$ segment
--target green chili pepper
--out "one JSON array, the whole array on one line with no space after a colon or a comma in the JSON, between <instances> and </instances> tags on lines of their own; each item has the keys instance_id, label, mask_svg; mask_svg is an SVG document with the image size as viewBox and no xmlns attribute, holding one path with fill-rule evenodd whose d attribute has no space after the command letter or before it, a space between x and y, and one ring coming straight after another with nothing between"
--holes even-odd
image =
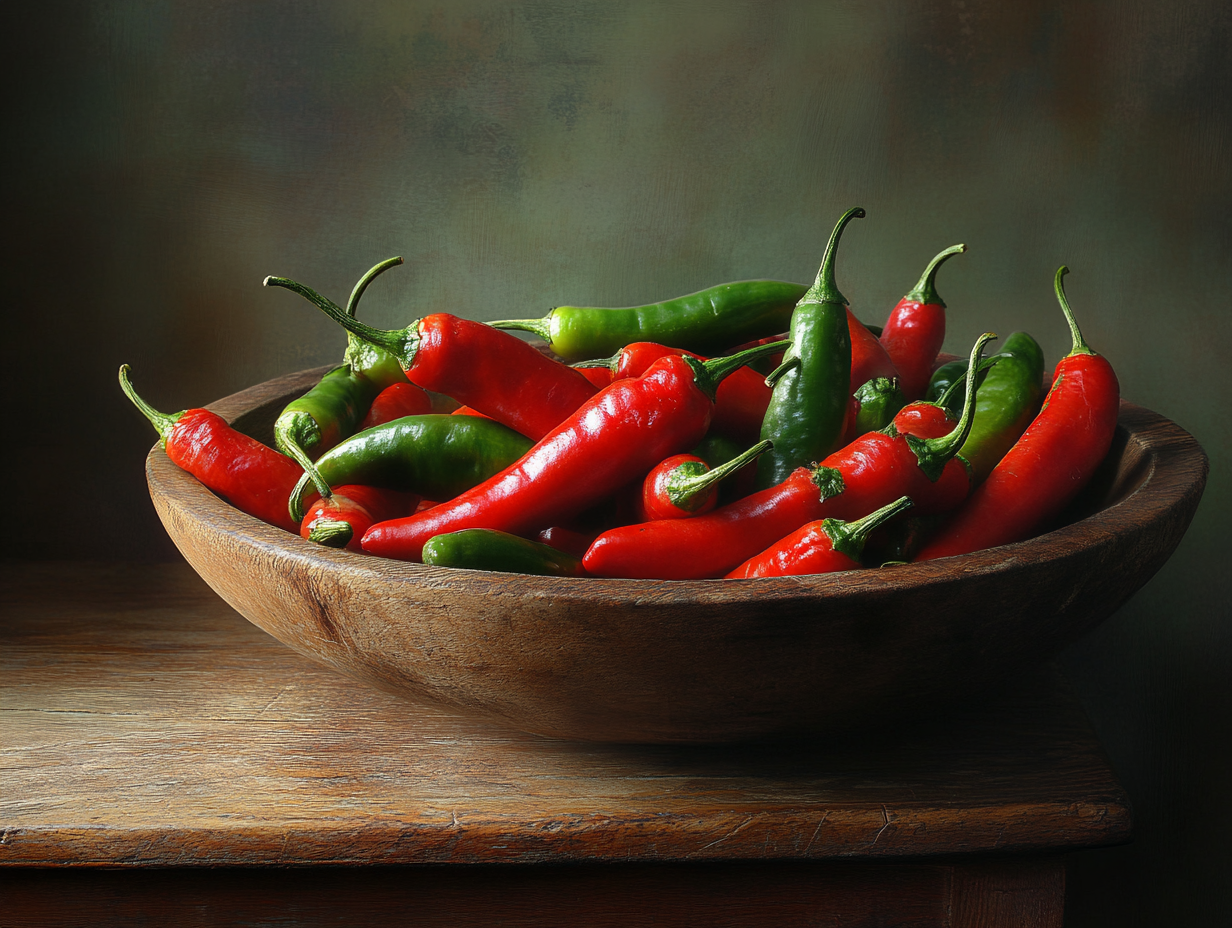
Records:
<instances>
[{"instance_id":1,"label":"green chili pepper","mask_svg":"<svg viewBox=\"0 0 1232 928\"><path fill-rule=\"evenodd\" d=\"M523 456L534 444L530 439L486 417L429 414L401 418L363 431L343 441L318 459L314 467L328 486L356 484L417 493L429 500L446 501L483 482ZM306 471L290 495L288 510L297 521L303 520L303 503L313 479Z\"/></svg>"},{"instance_id":2,"label":"green chili pepper","mask_svg":"<svg viewBox=\"0 0 1232 928\"><path fill-rule=\"evenodd\" d=\"M1006 339L1000 352L991 359L997 362L987 373L977 393L973 425L969 435L959 452L971 465L976 483L982 482L1023 433L1038 411L1043 392L1044 357L1039 344L1027 332L1015 332Z\"/></svg>"},{"instance_id":3,"label":"green chili pepper","mask_svg":"<svg viewBox=\"0 0 1232 928\"><path fill-rule=\"evenodd\" d=\"M845 298L837 288L833 273L839 237L850 220L865 217L865 210L856 207L843 214L832 232L817 278L792 312L789 341L782 364L765 379L774 388L759 437L773 442L773 448L758 460L757 487L765 488L779 484L797 468L825 459L841 436L850 390L852 348Z\"/></svg>"},{"instance_id":4,"label":"green chili pepper","mask_svg":"<svg viewBox=\"0 0 1232 928\"><path fill-rule=\"evenodd\" d=\"M555 354L570 362L613 355L631 342L649 341L706 355L721 354L736 345L783 332L797 302L809 289L804 285L772 280L751 280L724 284L671 300L641 306L617 308L557 306L541 319L491 321L495 328L529 331L544 339Z\"/></svg>"},{"instance_id":5,"label":"green chili pepper","mask_svg":"<svg viewBox=\"0 0 1232 928\"><path fill-rule=\"evenodd\" d=\"M1001 351L981 363L982 381L978 383L974 420L971 432L959 453L971 464L976 482L982 482L1026 428L1038 410L1043 391L1044 358L1039 344L1027 332L1015 332L1006 339ZM934 372L926 394L929 401L941 403L953 411L956 399L961 406L960 385L966 375L966 359L947 363Z\"/></svg>"},{"instance_id":6,"label":"green chili pepper","mask_svg":"<svg viewBox=\"0 0 1232 928\"><path fill-rule=\"evenodd\" d=\"M951 390L955 383L964 379L967 371L967 359L963 358L948 362L937 368L932 375L923 399L929 402L938 403L947 392L950 397L946 407L952 412L958 413L956 407L961 408L962 398L961 394Z\"/></svg>"},{"instance_id":7,"label":"green chili pepper","mask_svg":"<svg viewBox=\"0 0 1232 928\"><path fill-rule=\"evenodd\" d=\"M316 473L313 460L353 432L363 419L377 394L394 383L407 381L396 359L387 352L348 334L348 345L343 364L329 371L315 386L284 408L273 426L277 448L301 465L322 495L328 497L328 486ZM348 302L346 314L353 317L360 298L373 279L385 270L402 263L402 258L391 258L370 269L356 285Z\"/></svg>"},{"instance_id":8,"label":"green chili pepper","mask_svg":"<svg viewBox=\"0 0 1232 928\"><path fill-rule=\"evenodd\" d=\"M469 529L434 536L422 546L422 560L425 565L550 576L580 576L584 573L580 560L554 547L500 531L487 529Z\"/></svg>"},{"instance_id":9,"label":"green chili pepper","mask_svg":"<svg viewBox=\"0 0 1232 928\"><path fill-rule=\"evenodd\" d=\"M853 432L855 438L872 431L880 431L890 424L899 411L906 406L906 399L898 385L897 380L885 377L874 377L864 384L853 394L860 405Z\"/></svg>"}]
</instances>

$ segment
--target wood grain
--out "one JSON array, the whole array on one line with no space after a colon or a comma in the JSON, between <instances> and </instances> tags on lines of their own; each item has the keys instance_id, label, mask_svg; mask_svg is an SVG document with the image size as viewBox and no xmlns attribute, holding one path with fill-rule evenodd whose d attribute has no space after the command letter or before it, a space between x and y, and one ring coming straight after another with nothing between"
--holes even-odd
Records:
<instances>
[{"instance_id":1,"label":"wood grain","mask_svg":"<svg viewBox=\"0 0 1232 928\"><path fill-rule=\"evenodd\" d=\"M1165 562L1186 530L1206 483L1207 459L1193 438L1168 420L1126 402L1112 450L1096 478L1054 531L1034 539L965 556L875 571L743 581L670 582L530 577L406 564L317 546L257 521L220 501L155 448L147 460L147 477L157 510L176 545L213 588L244 616L299 652L373 685L407 696L497 718L538 734L603 741L708 742L831 732L900 722L980 692L1009 675L1040 663L1111 614ZM279 378L221 401L214 407L256 437L265 437L277 409L318 377L319 370Z\"/></svg>"},{"instance_id":2,"label":"wood grain","mask_svg":"<svg viewBox=\"0 0 1232 928\"><path fill-rule=\"evenodd\" d=\"M1130 808L1071 693L1049 672L1029 678L1004 697L909 728L853 738L726 747L619 746L549 740L437 708L418 706L355 683L285 649L230 610L188 567L9 564L0 576L5 613L0 622L0 866L146 867L761 861L898 860L934 855L1039 853L1125 841L1130 831Z\"/></svg>"}]
</instances>

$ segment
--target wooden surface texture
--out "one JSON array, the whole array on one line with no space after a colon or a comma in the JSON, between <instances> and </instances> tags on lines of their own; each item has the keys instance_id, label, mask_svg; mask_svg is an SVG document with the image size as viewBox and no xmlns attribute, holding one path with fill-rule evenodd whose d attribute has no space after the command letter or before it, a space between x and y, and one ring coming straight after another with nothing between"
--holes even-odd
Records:
<instances>
[{"instance_id":1,"label":"wooden surface texture","mask_svg":"<svg viewBox=\"0 0 1232 928\"><path fill-rule=\"evenodd\" d=\"M1130 809L1074 699L1050 671L1019 682L1006 695L906 729L847 738L726 748L609 746L548 740L385 695L298 656L233 613L186 565L75 565L8 562L0 584L0 865L198 866L760 861L915 858L936 855L1050 851L1123 842L1130 833Z\"/></svg>"}]
</instances>

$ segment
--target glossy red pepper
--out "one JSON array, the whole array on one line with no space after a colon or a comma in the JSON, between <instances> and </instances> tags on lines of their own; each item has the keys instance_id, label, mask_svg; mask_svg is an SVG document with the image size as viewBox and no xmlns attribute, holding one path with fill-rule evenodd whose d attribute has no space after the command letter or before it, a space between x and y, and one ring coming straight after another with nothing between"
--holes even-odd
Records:
<instances>
[{"instance_id":1,"label":"glossy red pepper","mask_svg":"<svg viewBox=\"0 0 1232 928\"><path fill-rule=\"evenodd\" d=\"M911 498L904 496L891 503L853 522L846 522L836 519L825 519L809 523L729 573L724 579L749 579L759 577L818 574L863 568L861 556L869 534L889 520L912 506Z\"/></svg>"},{"instance_id":2,"label":"glossy red pepper","mask_svg":"<svg viewBox=\"0 0 1232 928\"><path fill-rule=\"evenodd\" d=\"M388 352L396 358L410 381L427 390L447 395L537 442L597 392L593 384L574 369L543 354L531 344L491 326L444 313L427 315L401 330L378 330L347 315L340 307L305 286L284 278L268 277L265 283L290 289L309 300L353 335Z\"/></svg>"},{"instance_id":3,"label":"glossy red pepper","mask_svg":"<svg viewBox=\"0 0 1232 928\"><path fill-rule=\"evenodd\" d=\"M1055 276L1054 289L1072 333L1072 351L1056 365L1053 384L1037 417L962 508L918 555L917 561L957 555L1026 539L1053 520L1085 485L1107 453L1115 431L1119 409L1119 383L1110 363L1087 347L1064 295L1063 279L1069 268L1061 267Z\"/></svg>"},{"instance_id":4,"label":"glossy red pepper","mask_svg":"<svg viewBox=\"0 0 1232 928\"><path fill-rule=\"evenodd\" d=\"M899 376L899 372L883 345L874 334L857 319L848 306L847 311L851 344L851 367L850 390L853 394L868 381L878 377L884 377L895 381Z\"/></svg>"},{"instance_id":5,"label":"glossy red pepper","mask_svg":"<svg viewBox=\"0 0 1232 928\"><path fill-rule=\"evenodd\" d=\"M771 442L763 440L734 458L712 469L704 459L694 453L673 455L651 469L641 485L639 521L693 517L712 510L718 502L720 482L750 463L771 447Z\"/></svg>"},{"instance_id":6,"label":"glossy red pepper","mask_svg":"<svg viewBox=\"0 0 1232 928\"><path fill-rule=\"evenodd\" d=\"M301 537L326 546L361 551L359 541L368 528L376 522L403 516L413 511L421 500L418 494L358 485L345 485L331 489L331 497L319 499L308 509L299 529Z\"/></svg>"},{"instance_id":7,"label":"glossy red pepper","mask_svg":"<svg viewBox=\"0 0 1232 928\"><path fill-rule=\"evenodd\" d=\"M762 423L772 392L765 382L764 376L748 365L735 371L720 384L717 392L712 424L714 430L737 441L748 444L757 441ZM652 342L635 342L625 347L608 361L613 381L641 376L655 360L670 354L685 355L704 361L706 357L690 352ZM754 348L777 340L763 340Z\"/></svg>"},{"instance_id":8,"label":"glossy red pepper","mask_svg":"<svg viewBox=\"0 0 1232 928\"><path fill-rule=\"evenodd\" d=\"M418 386L408 382L394 384L381 391L374 400L358 429L360 431L407 416L431 414L433 405L432 400L428 393Z\"/></svg>"},{"instance_id":9,"label":"glossy red pepper","mask_svg":"<svg viewBox=\"0 0 1232 928\"><path fill-rule=\"evenodd\" d=\"M868 381L878 377L884 377L892 380L898 378L899 372L893 361L877 336L858 320L848 306L847 315L852 355L850 387L852 395ZM783 359L781 354L772 354L756 366L768 372L781 364ZM757 345L783 341L785 348L789 332L740 346L736 351Z\"/></svg>"},{"instance_id":10,"label":"glossy red pepper","mask_svg":"<svg viewBox=\"0 0 1232 928\"><path fill-rule=\"evenodd\" d=\"M609 367L603 365L586 367L578 366L575 369L594 385L597 391L603 389L610 385L613 379L612 373Z\"/></svg>"},{"instance_id":11,"label":"glossy red pepper","mask_svg":"<svg viewBox=\"0 0 1232 928\"><path fill-rule=\"evenodd\" d=\"M933 364L944 342L946 326L946 305L937 294L935 280L938 269L951 256L965 252L967 245L959 244L942 251L930 261L914 289L902 298L892 311L879 339L899 372L899 386L908 401L919 399L927 388Z\"/></svg>"},{"instance_id":12,"label":"glossy red pepper","mask_svg":"<svg viewBox=\"0 0 1232 928\"><path fill-rule=\"evenodd\" d=\"M297 533L300 527L288 514L287 500L304 470L290 458L231 428L221 416L199 407L167 415L156 411L137 395L128 378L129 365L122 365L118 371L121 389L154 426L171 461L189 473L236 508L269 524Z\"/></svg>"},{"instance_id":13,"label":"glossy red pepper","mask_svg":"<svg viewBox=\"0 0 1232 928\"><path fill-rule=\"evenodd\" d=\"M941 439L919 439L905 432L870 432L813 467L799 467L784 482L693 519L655 521L612 529L599 536L583 558L587 572L593 576L656 579L700 579L720 577L808 522L826 518L855 519L904 495L911 497L920 513L944 511L958 505L970 491L970 474L965 462L955 456L971 426L974 390L969 388L962 418L952 432ZM971 356L977 359L990 334L978 340Z\"/></svg>"},{"instance_id":14,"label":"glossy red pepper","mask_svg":"<svg viewBox=\"0 0 1232 928\"><path fill-rule=\"evenodd\" d=\"M532 534L549 525L563 523L639 478L664 457L690 449L701 440L710 424L716 390L721 378L748 360L743 355L703 362L687 357L667 356L654 363L642 377L618 381L591 399L508 468L451 501L415 516L373 525L362 539L363 549L373 555L419 561L424 544L434 535L471 528L489 528L518 535Z\"/></svg>"}]
</instances>

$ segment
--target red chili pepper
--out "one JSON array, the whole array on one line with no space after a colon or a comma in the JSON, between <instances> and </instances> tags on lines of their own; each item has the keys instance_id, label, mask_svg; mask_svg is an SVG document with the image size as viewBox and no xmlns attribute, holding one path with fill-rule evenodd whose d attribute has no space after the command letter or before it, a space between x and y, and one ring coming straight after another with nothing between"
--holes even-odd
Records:
<instances>
[{"instance_id":1,"label":"red chili pepper","mask_svg":"<svg viewBox=\"0 0 1232 928\"><path fill-rule=\"evenodd\" d=\"M580 560L586 550L599 532L582 532L563 526L556 525L544 529L537 533L536 540L542 543L558 549Z\"/></svg>"},{"instance_id":2,"label":"red chili pepper","mask_svg":"<svg viewBox=\"0 0 1232 928\"><path fill-rule=\"evenodd\" d=\"M772 391L765 383L765 377L749 366L745 366L735 371L719 384L711 426L714 430L746 445L757 441ZM698 354L652 342L636 342L625 347L608 362L613 381L641 376L655 360L670 354L685 355L704 361L709 359ZM775 340L762 341L753 347L760 347Z\"/></svg>"},{"instance_id":3,"label":"red chili pepper","mask_svg":"<svg viewBox=\"0 0 1232 928\"><path fill-rule=\"evenodd\" d=\"M749 579L759 577L818 574L862 568L861 556L869 534L893 517L912 506L912 499L905 496L851 523L836 519L825 519L809 523L726 575L725 579Z\"/></svg>"},{"instance_id":4,"label":"red chili pepper","mask_svg":"<svg viewBox=\"0 0 1232 928\"><path fill-rule=\"evenodd\" d=\"M653 468L646 477L641 486L639 520L687 518L707 512L714 508L719 498L719 483L745 466L771 447L770 440L758 443L728 462L713 469L697 454L680 454L669 457Z\"/></svg>"},{"instance_id":5,"label":"red chili pepper","mask_svg":"<svg viewBox=\"0 0 1232 928\"><path fill-rule=\"evenodd\" d=\"M595 387L577 371L543 354L529 343L486 324L443 313L427 315L401 330L379 330L356 320L331 301L299 283L284 278L268 277L266 283L290 289L306 298L352 334L394 355L412 382L429 391L443 393L536 441L553 429L595 393Z\"/></svg>"},{"instance_id":6,"label":"red chili pepper","mask_svg":"<svg viewBox=\"0 0 1232 928\"><path fill-rule=\"evenodd\" d=\"M407 416L428 414L432 412L432 398L421 388L408 382L394 384L381 391L374 400L357 431L362 430Z\"/></svg>"},{"instance_id":7,"label":"red chili pepper","mask_svg":"<svg viewBox=\"0 0 1232 928\"><path fill-rule=\"evenodd\" d=\"M617 381L590 400L510 467L451 501L413 516L374 525L362 539L363 550L375 555L406 560L420 560L424 544L434 535L471 528L489 528L518 535L531 534L544 527L568 520L643 475L664 457L690 449L701 440L710 424L716 389L723 376L742 365L747 358L740 355L706 362L670 355L659 360L640 378Z\"/></svg>"},{"instance_id":8,"label":"red chili pepper","mask_svg":"<svg viewBox=\"0 0 1232 928\"><path fill-rule=\"evenodd\" d=\"M1072 351L1056 365L1053 384L1038 415L985 481L916 559L924 560L957 555L1026 539L1058 515L1083 487L1108 452L1116 426L1119 409L1119 383L1110 363L1087 347L1064 294L1063 279L1069 268L1062 266L1055 276L1054 289L1072 333Z\"/></svg>"},{"instance_id":9,"label":"red chili pepper","mask_svg":"<svg viewBox=\"0 0 1232 928\"><path fill-rule=\"evenodd\" d=\"M898 432L912 435L921 438L940 438L953 430L956 421L945 407L938 404L923 402L916 402L908 405L898 412L893 421L893 426Z\"/></svg>"},{"instance_id":10,"label":"red chili pepper","mask_svg":"<svg viewBox=\"0 0 1232 928\"><path fill-rule=\"evenodd\" d=\"M935 280L938 269L951 256L965 252L967 245L959 244L951 247L938 254L929 262L915 288L901 299L892 311L880 337L880 341L898 370L900 377L899 386L908 401L917 399L924 395L932 372L932 366L944 342L946 323L945 304L937 294Z\"/></svg>"},{"instance_id":11,"label":"red chili pepper","mask_svg":"<svg viewBox=\"0 0 1232 928\"><path fill-rule=\"evenodd\" d=\"M299 529L301 537L326 546L361 551L359 541L368 528L376 522L406 515L414 510L421 500L417 494L358 485L343 485L333 489L330 498L317 500L307 511Z\"/></svg>"},{"instance_id":12,"label":"red chili pepper","mask_svg":"<svg viewBox=\"0 0 1232 928\"><path fill-rule=\"evenodd\" d=\"M615 528L599 536L583 558L587 572L595 576L655 579L701 579L719 577L808 522L826 518L855 519L904 495L910 496L921 513L944 511L958 505L971 489L967 464L954 456L969 432L972 417L974 389L968 388L963 416L950 434L940 439L920 439L905 433L870 432L812 468L799 467L783 482L699 517L680 520L662 520ZM971 356L976 360L991 335L984 335L977 342Z\"/></svg>"},{"instance_id":13,"label":"red chili pepper","mask_svg":"<svg viewBox=\"0 0 1232 928\"><path fill-rule=\"evenodd\" d=\"M862 385L875 378L884 377L892 380L899 378L899 372L886 350L876 336L859 321L848 306L847 310L852 356L850 392L854 394Z\"/></svg>"},{"instance_id":14,"label":"red chili pepper","mask_svg":"<svg viewBox=\"0 0 1232 928\"><path fill-rule=\"evenodd\" d=\"M584 367L578 366L574 368L594 385L597 391L603 389L610 385L613 379L611 371L608 366L596 366Z\"/></svg>"},{"instance_id":15,"label":"red chili pepper","mask_svg":"<svg viewBox=\"0 0 1232 928\"><path fill-rule=\"evenodd\" d=\"M154 426L171 461L189 473L236 508L269 524L297 534L299 526L289 515L287 501L304 470L292 459L231 428L222 417L208 410L195 408L168 415L156 411L137 395L128 378L129 367L125 364L118 369L121 389Z\"/></svg>"}]
</instances>

